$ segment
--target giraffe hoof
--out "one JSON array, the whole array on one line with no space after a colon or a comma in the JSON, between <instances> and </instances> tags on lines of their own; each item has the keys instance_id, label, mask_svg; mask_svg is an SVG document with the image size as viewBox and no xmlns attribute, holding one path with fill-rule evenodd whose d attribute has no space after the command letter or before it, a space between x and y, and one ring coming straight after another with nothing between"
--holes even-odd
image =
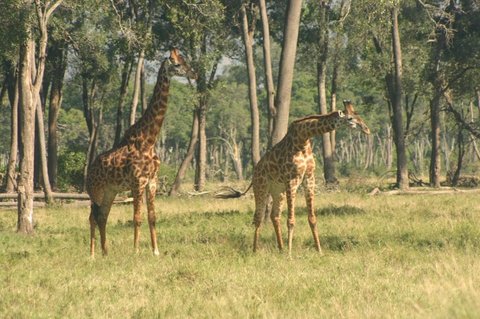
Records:
<instances>
[{"instance_id":1,"label":"giraffe hoof","mask_svg":"<svg viewBox=\"0 0 480 319\"><path fill-rule=\"evenodd\" d=\"M160 254L158 250L159 249L155 249L153 252L153 253L155 256L159 256Z\"/></svg>"}]
</instances>

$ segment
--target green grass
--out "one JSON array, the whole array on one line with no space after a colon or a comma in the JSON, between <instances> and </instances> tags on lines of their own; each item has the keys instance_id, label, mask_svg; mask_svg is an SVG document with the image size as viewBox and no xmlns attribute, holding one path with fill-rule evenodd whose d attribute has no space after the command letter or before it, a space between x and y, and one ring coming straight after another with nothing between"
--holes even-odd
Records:
<instances>
[{"instance_id":1,"label":"green grass","mask_svg":"<svg viewBox=\"0 0 480 319\"><path fill-rule=\"evenodd\" d=\"M405 196L371 196L341 192L318 195L316 201L320 238L325 255L321 257L315 252L302 197L297 199L297 218L292 259L277 251L273 231L270 222L262 229L259 251L254 255L251 251L253 235L252 217L254 205L252 196L236 200L215 200L209 197L158 198L157 229L161 257L151 255L146 217L141 232L141 250L137 255L133 249L132 206L118 205L113 207L107 228L110 256L103 258L98 249L95 261L89 258L88 207L69 206L35 210L36 231L34 236L16 235L16 210L0 210L0 318L316 318L478 318L480 314L480 214L477 194Z\"/></svg>"}]
</instances>

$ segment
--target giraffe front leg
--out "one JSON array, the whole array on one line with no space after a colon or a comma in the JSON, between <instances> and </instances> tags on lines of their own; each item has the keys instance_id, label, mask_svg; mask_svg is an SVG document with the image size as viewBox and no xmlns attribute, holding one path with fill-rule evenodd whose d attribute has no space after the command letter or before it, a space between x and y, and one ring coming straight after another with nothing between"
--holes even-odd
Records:
<instances>
[{"instance_id":1,"label":"giraffe front leg","mask_svg":"<svg viewBox=\"0 0 480 319\"><path fill-rule=\"evenodd\" d=\"M159 252L157 244L156 227L156 217L154 203L156 191L156 181L153 177L147 185L147 202L148 218L150 233L152 249L154 255L158 256Z\"/></svg>"},{"instance_id":2,"label":"giraffe front leg","mask_svg":"<svg viewBox=\"0 0 480 319\"><path fill-rule=\"evenodd\" d=\"M255 228L253 244L253 252L256 252L258 247L258 241L261 227L263 219L264 219L265 211L267 208L268 197L268 193L266 193L265 189L261 188L260 191L254 188L255 202L255 207L254 222Z\"/></svg>"},{"instance_id":3,"label":"giraffe front leg","mask_svg":"<svg viewBox=\"0 0 480 319\"><path fill-rule=\"evenodd\" d=\"M285 193L279 193L281 194L276 194L273 196L272 211L270 217L275 231L278 247L278 248L281 252L283 249L283 241L280 222L282 209L285 199Z\"/></svg>"},{"instance_id":4,"label":"giraffe front leg","mask_svg":"<svg viewBox=\"0 0 480 319\"><path fill-rule=\"evenodd\" d=\"M95 248L95 232L96 224L93 210L97 208L95 206L99 207L96 204L92 203L91 206L91 212L89 217L90 227L90 255L93 259L94 258Z\"/></svg>"},{"instance_id":5,"label":"giraffe front leg","mask_svg":"<svg viewBox=\"0 0 480 319\"><path fill-rule=\"evenodd\" d=\"M142 216L141 213L143 197L144 192L144 188L138 187L137 188L137 189L132 190L133 195L134 215L133 213L134 233L134 248L137 253L139 252L139 244L140 228L142 220Z\"/></svg>"},{"instance_id":6,"label":"giraffe front leg","mask_svg":"<svg viewBox=\"0 0 480 319\"><path fill-rule=\"evenodd\" d=\"M101 246L103 255L106 256L108 253L106 238L106 225L113 201L115 199L116 193L112 192L105 192L103 196L102 205L93 204L92 211L94 222L98 225L99 229ZM93 240L91 240L91 249L94 249L94 240L95 224L91 222L91 238L93 235Z\"/></svg>"},{"instance_id":7,"label":"giraffe front leg","mask_svg":"<svg viewBox=\"0 0 480 319\"><path fill-rule=\"evenodd\" d=\"M288 217L287 221L288 233L288 252L290 258L291 256L293 238L293 234L295 223L295 204L296 192L299 184L297 180L292 180L287 186L286 194L288 210Z\"/></svg>"},{"instance_id":8,"label":"giraffe front leg","mask_svg":"<svg viewBox=\"0 0 480 319\"><path fill-rule=\"evenodd\" d=\"M308 175L304 181L305 195L306 203L308 214L308 220L312 233L316 249L320 253L322 253L318 232L316 215L314 209L314 198L315 178L313 173Z\"/></svg>"}]
</instances>

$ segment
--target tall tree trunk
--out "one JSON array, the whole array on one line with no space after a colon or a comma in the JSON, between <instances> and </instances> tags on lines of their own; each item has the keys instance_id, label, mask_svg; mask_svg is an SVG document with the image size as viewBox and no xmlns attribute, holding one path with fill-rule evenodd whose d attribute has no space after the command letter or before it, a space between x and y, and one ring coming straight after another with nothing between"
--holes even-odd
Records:
<instances>
[{"instance_id":1,"label":"tall tree trunk","mask_svg":"<svg viewBox=\"0 0 480 319\"><path fill-rule=\"evenodd\" d=\"M278 90L275 102L276 112L272 137L272 145L277 144L285 135L288 129L289 115L289 111L291 99L291 92L295 62L297 44L302 4L302 0L289 0L286 14L280 63L278 82L277 86Z\"/></svg>"},{"instance_id":2,"label":"tall tree trunk","mask_svg":"<svg viewBox=\"0 0 480 319\"><path fill-rule=\"evenodd\" d=\"M120 92L117 109L116 125L115 134L114 146L119 144L123 135L124 127L123 129L124 120L124 116L125 100L127 92L130 76L132 69L132 62L130 57L127 57L124 63L122 72L122 76L120 88Z\"/></svg>"},{"instance_id":3,"label":"tall tree trunk","mask_svg":"<svg viewBox=\"0 0 480 319\"><path fill-rule=\"evenodd\" d=\"M146 88L145 63L142 64L141 77L141 97L141 104L142 108L141 112L143 115L146 110L148 105Z\"/></svg>"},{"instance_id":4,"label":"tall tree trunk","mask_svg":"<svg viewBox=\"0 0 480 319\"><path fill-rule=\"evenodd\" d=\"M240 143L240 144L235 141L233 141L231 156L231 157L233 164L234 169L238 180L243 180L243 168L241 156L242 150L241 152L242 147L242 143Z\"/></svg>"},{"instance_id":5,"label":"tall tree trunk","mask_svg":"<svg viewBox=\"0 0 480 319\"><path fill-rule=\"evenodd\" d=\"M272 69L271 55L270 36L269 25L266 6L265 0L259 0L259 4L262 24L263 44L264 67L268 105L267 113L268 115L268 147L272 147L272 142L273 124L276 111L274 99L275 99L275 92Z\"/></svg>"},{"instance_id":6,"label":"tall tree trunk","mask_svg":"<svg viewBox=\"0 0 480 319\"><path fill-rule=\"evenodd\" d=\"M40 157L41 165L41 173L45 198L46 203L49 204L53 203L53 195L49 178L47 158L46 144L44 123L44 119L43 110L39 99L37 99L36 114L36 123L38 136Z\"/></svg>"},{"instance_id":7,"label":"tall tree trunk","mask_svg":"<svg viewBox=\"0 0 480 319\"><path fill-rule=\"evenodd\" d=\"M198 140L199 125L198 114L195 109L193 112L193 120L191 132L191 136L186 156L182 162L176 175L175 180L169 192L169 196L173 196L177 194L188 167L194 157L196 147Z\"/></svg>"},{"instance_id":8,"label":"tall tree trunk","mask_svg":"<svg viewBox=\"0 0 480 319\"><path fill-rule=\"evenodd\" d=\"M328 6L326 2L322 1L320 4L319 20L318 49L319 49L317 65L317 78L318 100L320 114L327 114L328 112L327 106L326 85L327 60L328 58L328 25L327 16ZM328 187L334 187L339 183L335 176L335 164L333 156L330 133L326 133L322 135L322 144L323 168L325 183Z\"/></svg>"},{"instance_id":9,"label":"tall tree trunk","mask_svg":"<svg viewBox=\"0 0 480 319\"><path fill-rule=\"evenodd\" d=\"M83 190L86 191L86 178L90 164L92 163L95 157L96 150L98 138L98 132L99 124L102 118L102 111L100 108L99 113L98 120L95 119L94 102L95 97L96 93L96 82L94 79L89 85L88 75L84 74L82 76L82 96L83 110L89 134L89 143L86 155L86 159L84 171L84 181Z\"/></svg>"},{"instance_id":10,"label":"tall tree trunk","mask_svg":"<svg viewBox=\"0 0 480 319\"><path fill-rule=\"evenodd\" d=\"M134 124L136 119L136 115L139 97L140 93L141 79L141 75L144 62L144 60L145 50L142 48L139 54L136 70L135 77L133 95L131 107L130 118L130 126Z\"/></svg>"},{"instance_id":11,"label":"tall tree trunk","mask_svg":"<svg viewBox=\"0 0 480 319\"><path fill-rule=\"evenodd\" d=\"M253 42L254 30L257 18L257 9L251 1L249 4L252 21L249 27L247 12L246 8L247 4L242 5L241 9L243 37L244 41L246 60L249 80L248 84L249 88L249 97L250 103L251 123L252 127L251 134L251 150L253 166L257 164L260 159L260 125L258 105L256 77L253 50Z\"/></svg>"},{"instance_id":12,"label":"tall tree trunk","mask_svg":"<svg viewBox=\"0 0 480 319\"><path fill-rule=\"evenodd\" d=\"M438 52L438 57L436 60L436 68L433 93L434 95L430 103L430 113L431 135L431 148L430 165L429 174L430 186L440 188L441 157L440 159L441 149L441 134L440 103L443 90L443 82L439 71L440 65L440 52Z\"/></svg>"},{"instance_id":13,"label":"tall tree trunk","mask_svg":"<svg viewBox=\"0 0 480 319\"><path fill-rule=\"evenodd\" d=\"M38 167L33 168L39 170L37 171L39 178L37 183L42 183L45 196L45 200L47 204L53 203L53 196L49 179L48 170L46 146L44 122L44 103L46 99L41 97L40 89L33 92L33 97L36 104L35 115L35 148L34 154L39 157L34 160L34 167L36 159L38 162ZM35 50L31 50L31 64L32 84L38 81L43 82L43 79L38 78L37 68L35 64ZM47 96L46 92L44 92L43 96ZM43 64L45 64L45 60L43 60Z\"/></svg>"},{"instance_id":14,"label":"tall tree trunk","mask_svg":"<svg viewBox=\"0 0 480 319\"><path fill-rule=\"evenodd\" d=\"M391 95L393 115L393 121L394 137L397 154L397 186L401 189L408 189L409 185L406 152L403 121L402 116L402 107L401 103L402 99L402 61L400 37L398 22L398 9L395 5L391 10L392 26L392 48L394 57L395 73L393 80L394 87L393 94Z\"/></svg>"},{"instance_id":15,"label":"tall tree trunk","mask_svg":"<svg viewBox=\"0 0 480 319\"><path fill-rule=\"evenodd\" d=\"M333 61L333 66L331 82L331 95L330 100L331 112L336 111L337 107L336 108L337 100L338 75L339 69L339 65L338 50L337 45L335 45L335 49ZM331 148L332 154L335 154L336 142L336 132L334 129L331 133L330 131ZM338 42L338 38L336 41Z\"/></svg>"},{"instance_id":16,"label":"tall tree trunk","mask_svg":"<svg viewBox=\"0 0 480 319\"><path fill-rule=\"evenodd\" d=\"M198 117L198 145L197 154L196 169L194 185L194 189L197 191L203 191L205 185L206 179L206 169L207 149L206 126L206 96L200 96L200 104L197 109Z\"/></svg>"},{"instance_id":17,"label":"tall tree trunk","mask_svg":"<svg viewBox=\"0 0 480 319\"><path fill-rule=\"evenodd\" d=\"M48 37L47 23L54 10L61 4L62 0L58 0L45 4L41 4L39 0L34 0L39 32L38 65L36 69L35 75L31 74L33 68L35 63L35 48L33 36L30 27L26 27L26 32L27 38L21 46L20 53L20 67L19 100L20 109L19 112L21 131L20 144L20 172L18 186L18 214L17 231L24 233L33 233L33 165L34 167L35 114L37 106L40 102L39 97L45 69L46 52Z\"/></svg>"},{"instance_id":18,"label":"tall tree trunk","mask_svg":"<svg viewBox=\"0 0 480 319\"><path fill-rule=\"evenodd\" d=\"M431 187L440 187L441 157L440 159L441 149L441 127L440 110L441 98L443 94L445 81L444 80L441 68L442 54L447 46L447 33L451 26L453 16L449 14L455 7L453 0L450 0L448 5L444 10L446 11L445 18L438 21L435 28L435 37L436 35L435 47L432 52L433 55L431 63L432 67L431 82L433 86L433 96L430 102L431 139L431 151L429 177Z\"/></svg>"},{"instance_id":19,"label":"tall tree trunk","mask_svg":"<svg viewBox=\"0 0 480 319\"><path fill-rule=\"evenodd\" d=\"M64 77L66 71L67 61L67 45L62 42L56 42L51 51L51 57L53 61L52 65L53 69L53 74L50 95L49 115L48 124L48 171L52 189L54 192L57 188L58 153L58 138L57 134L58 124L58 116L62 101Z\"/></svg>"},{"instance_id":20,"label":"tall tree trunk","mask_svg":"<svg viewBox=\"0 0 480 319\"><path fill-rule=\"evenodd\" d=\"M31 89L32 85L31 63L33 62L30 58L34 49L34 43L33 39L29 39L20 47L19 88L19 104L20 136L19 144L20 154L20 173L18 179L18 212L17 231L22 233L29 234L34 233L33 208L33 185L34 159L35 111L36 107L35 96Z\"/></svg>"},{"instance_id":21,"label":"tall tree trunk","mask_svg":"<svg viewBox=\"0 0 480 319\"><path fill-rule=\"evenodd\" d=\"M6 183L5 190L7 193L15 191L16 186L16 167L18 151L18 146L19 120L18 116L19 108L19 76L18 71L15 66L11 65L9 69L7 74L8 86L8 94L11 107L11 137L9 158L7 167L6 178Z\"/></svg>"}]
</instances>

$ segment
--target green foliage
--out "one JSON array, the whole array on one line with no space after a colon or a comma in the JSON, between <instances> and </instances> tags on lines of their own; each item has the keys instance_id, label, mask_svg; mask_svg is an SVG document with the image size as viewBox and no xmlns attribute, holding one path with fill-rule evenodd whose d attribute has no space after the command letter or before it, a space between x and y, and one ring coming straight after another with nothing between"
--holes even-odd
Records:
<instances>
[{"instance_id":1,"label":"green foliage","mask_svg":"<svg viewBox=\"0 0 480 319\"><path fill-rule=\"evenodd\" d=\"M59 188L68 191L72 187L78 191L82 189L83 183L83 176L85 164L85 154L82 152L66 151L60 153L58 157L58 182Z\"/></svg>"}]
</instances>

